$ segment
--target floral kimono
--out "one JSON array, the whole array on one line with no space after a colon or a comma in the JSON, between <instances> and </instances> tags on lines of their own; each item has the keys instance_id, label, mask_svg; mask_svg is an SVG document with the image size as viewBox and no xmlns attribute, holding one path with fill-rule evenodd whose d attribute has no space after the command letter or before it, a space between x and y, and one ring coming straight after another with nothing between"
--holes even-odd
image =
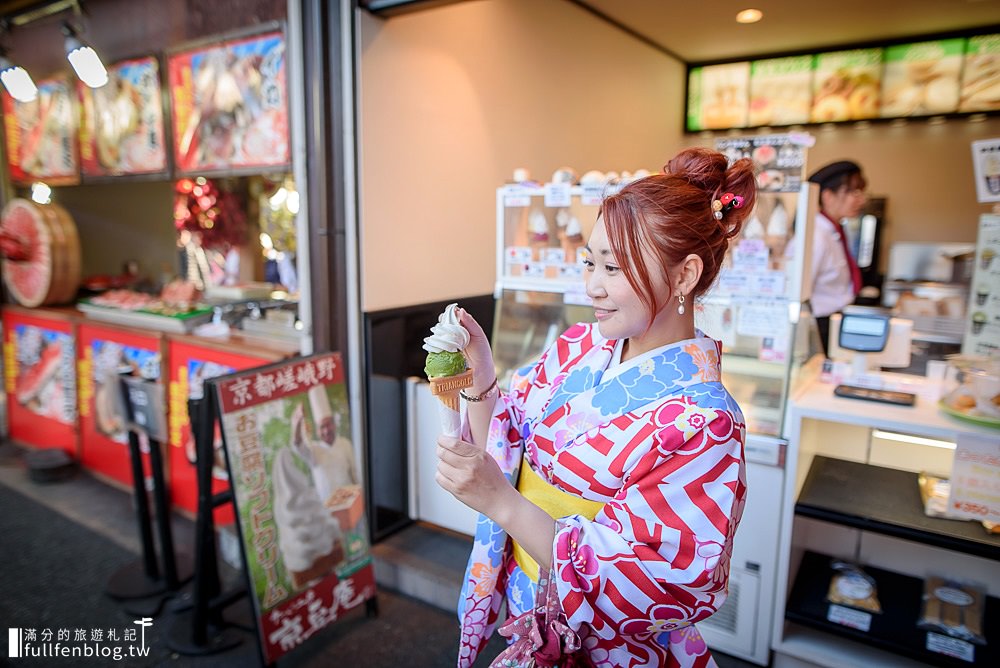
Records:
<instances>
[{"instance_id":1,"label":"floral kimono","mask_svg":"<svg viewBox=\"0 0 1000 668\"><path fill-rule=\"evenodd\" d=\"M695 623L712 615L726 599L732 540L742 513L746 489L743 446L746 424L738 406L720 382L720 344L698 332L698 337L664 346L617 365L613 364L620 341L603 339L596 325L578 324L562 335L524 376L515 377L510 393L500 395L490 424L488 448L512 483L517 481L522 459L549 484L567 493L603 503L594 520L575 514L558 520L552 558L559 598L569 623L598 667L715 666ZM492 633L504 600L511 617L533 609L536 585L511 558L511 542L505 532L489 518L480 516L459 604L461 643L458 666L468 668Z\"/></svg>"}]
</instances>

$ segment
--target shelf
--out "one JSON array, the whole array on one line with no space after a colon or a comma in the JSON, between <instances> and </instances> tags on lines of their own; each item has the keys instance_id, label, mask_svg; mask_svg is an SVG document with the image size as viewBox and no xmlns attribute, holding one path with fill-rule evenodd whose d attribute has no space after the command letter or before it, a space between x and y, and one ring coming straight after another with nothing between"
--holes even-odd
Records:
<instances>
[{"instance_id":1,"label":"shelf","mask_svg":"<svg viewBox=\"0 0 1000 668\"><path fill-rule=\"evenodd\" d=\"M915 473L815 455L795 508L796 514L874 532L1000 561L1000 536L988 534L979 522L928 517L924 514Z\"/></svg>"},{"instance_id":2,"label":"shelf","mask_svg":"<svg viewBox=\"0 0 1000 668\"><path fill-rule=\"evenodd\" d=\"M993 642L985 646L974 645L975 659L972 663L926 650L927 632L916 627L921 608L923 583L921 579L866 566L864 570L875 579L882 613L871 615L871 624L867 632L826 620L831 604L825 600L834 571L830 566L832 558L812 552L806 552L793 585L786 609L786 619L801 625L827 632L930 664L941 666L1000 666L1000 600L986 596L983 630L985 636Z\"/></svg>"}]
</instances>

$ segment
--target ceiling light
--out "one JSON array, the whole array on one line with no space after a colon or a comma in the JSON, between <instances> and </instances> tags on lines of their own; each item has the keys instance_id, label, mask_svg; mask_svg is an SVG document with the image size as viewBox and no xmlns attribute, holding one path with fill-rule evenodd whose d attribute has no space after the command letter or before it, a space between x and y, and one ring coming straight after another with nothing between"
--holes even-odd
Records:
<instances>
[{"instance_id":1,"label":"ceiling light","mask_svg":"<svg viewBox=\"0 0 1000 668\"><path fill-rule=\"evenodd\" d=\"M29 102L36 99L38 92L37 87L25 69L12 63L4 56L0 54L0 79L9 94L16 100L20 102Z\"/></svg>"},{"instance_id":2,"label":"ceiling light","mask_svg":"<svg viewBox=\"0 0 1000 668\"><path fill-rule=\"evenodd\" d=\"M763 12L757 9L751 9L753 8L740 11L736 16L736 22L743 24L751 24L760 21L763 17Z\"/></svg>"},{"instance_id":3,"label":"ceiling light","mask_svg":"<svg viewBox=\"0 0 1000 668\"><path fill-rule=\"evenodd\" d=\"M63 31L66 36L65 43L65 49L67 57L78 77L88 86L92 88L100 88L108 82L108 73L99 56L93 48L78 38L76 30L68 23L63 23Z\"/></svg>"}]
</instances>

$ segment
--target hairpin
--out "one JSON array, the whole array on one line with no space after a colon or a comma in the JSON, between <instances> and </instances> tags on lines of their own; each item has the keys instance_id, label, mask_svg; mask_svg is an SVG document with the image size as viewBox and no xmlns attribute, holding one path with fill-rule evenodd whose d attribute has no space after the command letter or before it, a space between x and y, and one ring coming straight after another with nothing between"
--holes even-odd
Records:
<instances>
[{"instance_id":1,"label":"hairpin","mask_svg":"<svg viewBox=\"0 0 1000 668\"><path fill-rule=\"evenodd\" d=\"M722 195L720 199L713 200L712 205L713 214L716 219L721 220L724 214L733 208L742 208L744 201L744 197L728 192Z\"/></svg>"}]
</instances>

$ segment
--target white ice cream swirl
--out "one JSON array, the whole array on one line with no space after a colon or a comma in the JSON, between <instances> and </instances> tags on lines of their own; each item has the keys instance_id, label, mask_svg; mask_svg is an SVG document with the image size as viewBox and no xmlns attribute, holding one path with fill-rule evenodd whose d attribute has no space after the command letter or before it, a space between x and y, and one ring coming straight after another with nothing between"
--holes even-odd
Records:
<instances>
[{"instance_id":1,"label":"white ice cream swirl","mask_svg":"<svg viewBox=\"0 0 1000 668\"><path fill-rule=\"evenodd\" d=\"M333 552L336 542L342 539L339 523L323 505L309 478L296 464L290 448L280 450L275 460L272 473L275 496L274 509L279 538L279 545L286 568L292 571L306 571L317 559Z\"/></svg>"},{"instance_id":2,"label":"white ice cream swirl","mask_svg":"<svg viewBox=\"0 0 1000 668\"><path fill-rule=\"evenodd\" d=\"M424 339L423 349L429 353L452 352L459 352L468 346L470 342L470 334L459 322L457 311L457 302L448 305L444 312L439 316L438 323L431 328L431 335Z\"/></svg>"}]
</instances>

